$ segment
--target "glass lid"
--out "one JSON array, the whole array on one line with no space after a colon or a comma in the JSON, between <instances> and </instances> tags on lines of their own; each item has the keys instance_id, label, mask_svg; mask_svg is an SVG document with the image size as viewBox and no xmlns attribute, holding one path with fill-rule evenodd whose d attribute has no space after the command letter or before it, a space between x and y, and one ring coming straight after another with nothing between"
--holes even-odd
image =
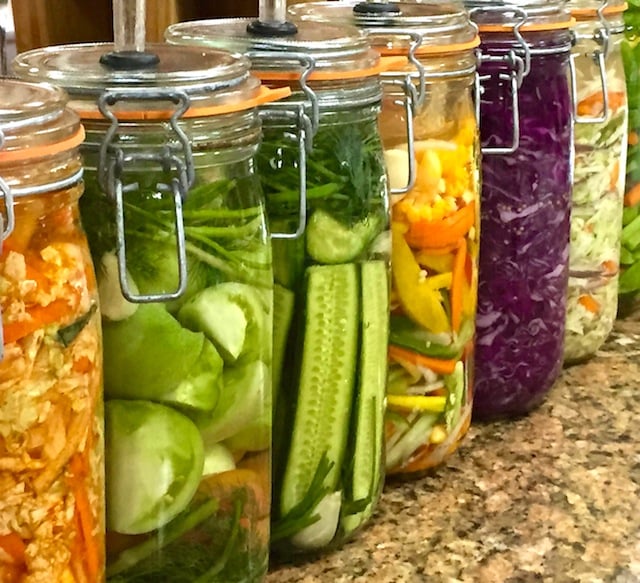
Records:
<instances>
[{"instance_id":1,"label":"glass lid","mask_svg":"<svg viewBox=\"0 0 640 583\"><path fill-rule=\"evenodd\" d=\"M597 17L599 10L603 16L621 14L629 6L625 0L569 0L569 5L572 15L579 19L583 17Z\"/></svg>"},{"instance_id":2,"label":"glass lid","mask_svg":"<svg viewBox=\"0 0 640 583\"><path fill-rule=\"evenodd\" d=\"M66 107L67 95L63 90L48 84L37 84L9 79L0 79L0 144L0 163L39 157L70 149L78 145L82 139L82 131L78 116Z\"/></svg>"},{"instance_id":3,"label":"glass lid","mask_svg":"<svg viewBox=\"0 0 640 583\"><path fill-rule=\"evenodd\" d=\"M422 35L421 48L432 47L449 47L454 44L456 49L472 48L478 44L476 27L472 24L462 2L451 1L411 2L367 2L360 0L338 0L294 4L288 8L291 14L304 20L347 23L363 28L370 34L384 28L386 35L392 35L395 28L400 35L402 30L409 30ZM374 46L388 43L376 35L371 39Z\"/></svg>"},{"instance_id":4,"label":"glass lid","mask_svg":"<svg viewBox=\"0 0 640 583\"><path fill-rule=\"evenodd\" d=\"M262 71L289 71L297 67L291 55L296 53L308 55L315 60L315 69L334 72L372 69L378 65L379 57L370 47L366 35L355 27L323 23L320 27L317 23L299 20L294 21L298 31L291 35L264 36L247 31L247 27L253 20L239 18L192 21L171 25L164 34L169 43L204 46L247 54L252 58L254 69ZM269 55L260 56L260 52L269 51Z\"/></svg>"},{"instance_id":5,"label":"glass lid","mask_svg":"<svg viewBox=\"0 0 640 583\"><path fill-rule=\"evenodd\" d=\"M464 0L464 4L469 10L474 21L479 25L481 30L485 30L487 25L497 25L512 26L522 19L522 14L526 12L526 22L521 29L546 30L568 28L572 23L567 0Z\"/></svg>"},{"instance_id":6,"label":"glass lid","mask_svg":"<svg viewBox=\"0 0 640 583\"><path fill-rule=\"evenodd\" d=\"M158 56L158 62L150 65L144 62L125 70L112 68L102 63L101 58L115 49L112 43L86 44L54 46L31 50L17 56L12 66L19 78L40 81L45 80L62 86L73 94L98 94L106 89L163 89L169 87L191 95L238 89L256 89L256 83L251 81L249 73L249 62L244 56L223 51L203 50L196 47L171 47L165 44L148 44L146 49Z\"/></svg>"}]
</instances>

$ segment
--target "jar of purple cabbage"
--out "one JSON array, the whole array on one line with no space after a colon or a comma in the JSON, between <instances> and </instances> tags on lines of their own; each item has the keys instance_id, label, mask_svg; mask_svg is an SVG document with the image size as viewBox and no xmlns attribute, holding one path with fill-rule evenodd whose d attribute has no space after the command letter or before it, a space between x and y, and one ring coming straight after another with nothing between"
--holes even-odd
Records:
<instances>
[{"instance_id":1,"label":"jar of purple cabbage","mask_svg":"<svg viewBox=\"0 0 640 583\"><path fill-rule=\"evenodd\" d=\"M474 418L483 420L525 414L540 403L559 375L562 365L568 274L572 161L572 103L568 72L571 43L570 15L562 1L523 0L509 4L487 0L465 0L472 17L479 27L481 39L481 62L479 70L482 91L480 104L483 186L481 196L481 233L477 324Z\"/></svg>"}]
</instances>

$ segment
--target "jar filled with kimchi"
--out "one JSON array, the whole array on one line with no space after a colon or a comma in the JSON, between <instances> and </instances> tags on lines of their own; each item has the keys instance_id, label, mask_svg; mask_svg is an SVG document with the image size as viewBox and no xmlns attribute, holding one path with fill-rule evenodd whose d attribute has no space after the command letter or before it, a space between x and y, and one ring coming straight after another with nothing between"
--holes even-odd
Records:
<instances>
[{"instance_id":1,"label":"jar filled with kimchi","mask_svg":"<svg viewBox=\"0 0 640 583\"><path fill-rule=\"evenodd\" d=\"M77 115L66 108L66 94L50 86L6 80L0 81L0 181L1 201L0 306L2 313L2 349L0 364L0 582L66 583L99 582L104 580L104 477L101 337L95 276L87 242L80 224L78 202L83 191L81 158L77 148L85 136Z\"/></svg>"},{"instance_id":2,"label":"jar filled with kimchi","mask_svg":"<svg viewBox=\"0 0 640 583\"><path fill-rule=\"evenodd\" d=\"M570 7L576 22L574 29L576 42L572 50L574 90L576 97L575 126L575 163L572 200L569 287L568 292L564 355L565 362L574 362L593 356L605 341L612 329L617 310L622 222L627 146L627 129L628 115L626 85L621 50L624 28L622 16L626 3L621 0L571 0Z\"/></svg>"},{"instance_id":3,"label":"jar filled with kimchi","mask_svg":"<svg viewBox=\"0 0 640 583\"><path fill-rule=\"evenodd\" d=\"M386 472L410 477L440 464L455 450L468 429L471 416L471 383L479 237L479 144L474 101L478 34L461 3L425 2L421 3L340 1L295 4L288 10L303 19L348 22L365 30L373 46L388 59L396 62L382 74L384 92L380 126L392 197L392 282L386 426Z\"/></svg>"}]
</instances>

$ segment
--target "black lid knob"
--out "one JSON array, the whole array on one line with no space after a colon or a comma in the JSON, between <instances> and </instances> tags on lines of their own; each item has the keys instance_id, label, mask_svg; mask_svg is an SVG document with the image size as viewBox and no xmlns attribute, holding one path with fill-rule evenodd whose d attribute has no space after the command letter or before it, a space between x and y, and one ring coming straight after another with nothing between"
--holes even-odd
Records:
<instances>
[{"instance_id":1,"label":"black lid knob","mask_svg":"<svg viewBox=\"0 0 640 583\"><path fill-rule=\"evenodd\" d=\"M154 67L161 61L156 53L136 51L113 51L103 54L100 58L100 63L114 70L121 70L125 71L130 70L149 69Z\"/></svg>"},{"instance_id":2,"label":"black lid knob","mask_svg":"<svg viewBox=\"0 0 640 583\"><path fill-rule=\"evenodd\" d=\"M265 22L258 20L254 20L247 25L247 32L259 36L269 37L284 36L292 36L298 33L298 27L293 23L288 21L280 22Z\"/></svg>"},{"instance_id":3,"label":"black lid knob","mask_svg":"<svg viewBox=\"0 0 640 583\"><path fill-rule=\"evenodd\" d=\"M353 12L358 15L367 15L390 14L400 14L400 9L395 3L391 2L364 1L354 5Z\"/></svg>"}]
</instances>

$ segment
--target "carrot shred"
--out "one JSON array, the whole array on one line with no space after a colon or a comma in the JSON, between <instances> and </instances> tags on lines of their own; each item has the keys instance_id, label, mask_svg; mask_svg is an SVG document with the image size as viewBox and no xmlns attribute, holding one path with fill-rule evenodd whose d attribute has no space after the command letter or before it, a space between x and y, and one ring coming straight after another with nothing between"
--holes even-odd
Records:
<instances>
[{"instance_id":1,"label":"carrot shred","mask_svg":"<svg viewBox=\"0 0 640 583\"><path fill-rule=\"evenodd\" d=\"M414 248L437 248L448 247L459 242L475 224L476 214L474 201L471 201L451 215L439 221L418 220L410 223L408 232L404 235L410 246Z\"/></svg>"},{"instance_id":2,"label":"carrot shred","mask_svg":"<svg viewBox=\"0 0 640 583\"><path fill-rule=\"evenodd\" d=\"M85 374L90 372L93 368L93 362L86 356L82 356L74 361L72 367L73 371L81 374Z\"/></svg>"},{"instance_id":3,"label":"carrot shred","mask_svg":"<svg viewBox=\"0 0 640 583\"><path fill-rule=\"evenodd\" d=\"M71 473L70 484L76 501L76 519L78 523L78 536L81 536L84 543L82 547L87 569L87 577L89 581L98 581L101 569L101 553L94 535L94 520L90 502L84 483L89 474L88 460L79 453L72 456L69 465Z\"/></svg>"},{"instance_id":4,"label":"carrot shred","mask_svg":"<svg viewBox=\"0 0 640 583\"><path fill-rule=\"evenodd\" d=\"M624 205L628 207L632 207L640 203L640 183L637 183L625 194L624 199Z\"/></svg>"},{"instance_id":5,"label":"carrot shred","mask_svg":"<svg viewBox=\"0 0 640 583\"><path fill-rule=\"evenodd\" d=\"M457 333L460 329L462 314L464 293L465 273L465 268L467 253L467 248L466 239L462 239L462 243L459 247L455 256L452 274L451 295L451 319L452 329Z\"/></svg>"},{"instance_id":6,"label":"carrot shred","mask_svg":"<svg viewBox=\"0 0 640 583\"><path fill-rule=\"evenodd\" d=\"M585 116L596 116L602 113L603 107L602 91L598 91L582 100L578 103L577 110L578 115ZM615 111L623 105L625 101L625 93L620 91L612 91L608 93L609 110Z\"/></svg>"},{"instance_id":7,"label":"carrot shred","mask_svg":"<svg viewBox=\"0 0 640 583\"><path fill-rule=\"evenodd\" d=\"M45 306L32 306L27 311L30 317L29 320L8 323L3 326L4 342L8 344L19 340L45 326L65 320L71 314L71 309L69 303L65 300L58 299Z\"/></svg>"},{"instance_id":8,"label":"carrot shred","mask_svg":"<svg viewBox=\"0 0 640 583\"><path fill-rule=\"evenodd\" d=\"M605 260L607 261L602 262L602 266L603 270L606 275L615 275L618 271L618 264L616 261L610 260Z\"/></svg>"},{"instance_id":9,"label":"carrot shred","mask_svg":"<svg viewBox=\"0 0 640 583\"><path fill-rule=\"evenodd\" d=\"M430 369L439 374L453 374L457 360L440 359L426 356L420 354L394 345L390 345L388 351L389 357L395 361L403 362L417 366L422 366Z\"/></svg>"},{"instance_id":10,"label":"carrot shred","mask_svg":"<svg viewBox=\"0 0 640 583\"><path fill-rule=\"evenodd\" d=\"M596 299L589 295L581 295L578 300L581 305L590 312L596 314L600 311L600 303Z\"/></svg>"},{"instance_id":11,"label":"carrot shred","mask_svg":"<svg viewBox=\"0 0 640 583\"><path fill-rule=\"evenodd\" d=\"M640 144L640 139L637 132L633 130L631 130L628 135L628 139L627 141L629 146L633 146L638 145L639 142Z\"/></svg>"},{"instance_id":12,"label":"carrot shred","mask_svg":"<svg viewBox=\"0 0 640 583\"><path fill-rule=\"evenodd\" d=\"M612 169L610 178L610 182L609 186L612 191L616 188L618 182L620 171L620 165L619 160L616 160L613 168Z\"/></svg>"},{"instance_id":13,"label":"carrot shred","mask_svg":"<svg viewBox=\"0 0 640 583\"><path fill-rule=\"evenodd\" d=\"M26 546L21 537L17 534L12 532L6 535L0 535L0 547L6 554L10 556L14 564L19 565L24 564L25 560L25 556Z\"/></svg>"}]
</instances>

